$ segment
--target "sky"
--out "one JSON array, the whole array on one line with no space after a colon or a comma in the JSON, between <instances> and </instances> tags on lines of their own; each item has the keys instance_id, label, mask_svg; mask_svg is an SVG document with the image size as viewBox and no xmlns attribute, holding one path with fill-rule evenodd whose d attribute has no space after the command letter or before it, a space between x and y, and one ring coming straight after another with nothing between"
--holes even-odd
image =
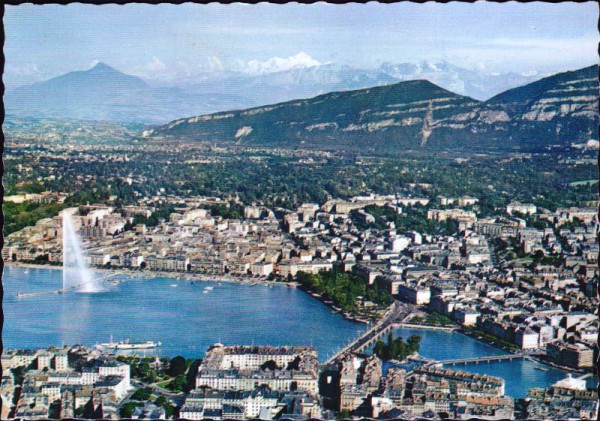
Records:
<instances>
[{"instance_id":1,"label":"sky","mask_svg":"<svg viewBox=\"0 0 600 421\"><path fill-rule=\"evenodd\" d=\"M455 2L418 4L408 2L385 5L377 3L339 5L320 3L309 5L240 4L126 5L30 5L6 6L4 21L6 38L4 49L6 60L4 81L8 88L47 79L74 70L84 70L101 61L122 71L152 81L173 83L206 75L232 71L254 74L285 70L295 66L310 66L333 63L361 68L375 68L386 62L396 63L443 60L462 67L489 72L549 73L580 68L598 62L598 3L490 3L481 1L473 4Z\"/></svg>"}]
</instances>

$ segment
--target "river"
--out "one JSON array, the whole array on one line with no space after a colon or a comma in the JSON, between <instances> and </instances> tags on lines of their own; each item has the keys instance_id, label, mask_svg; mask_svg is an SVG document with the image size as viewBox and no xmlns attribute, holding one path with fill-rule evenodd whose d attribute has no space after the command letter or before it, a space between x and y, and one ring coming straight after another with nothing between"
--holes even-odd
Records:
<instances>
[{"instance_id":1,"label":"river","mask_svg":"<svg viewBox=\"0 0 600 421\"><path fill-rule=\"evenodd\" d=\"M483 374L504 378L505 382L505 394L515 397L526 397L530 387L547 387L564 378L568 373L550 366L523 359L508 361L496 361L485 363L448 366L449 369L466 371L474 373ZM461 333L438 330L400 328L393 331L394 337L400 336L406 341L410 335L418 335L422 338L419 354L428 359L443 360L507 354L507 351L492 345L477 340ZM587 382L590 386L598 384L596 380L592 379Z\"/></svg>"}]
</instances>

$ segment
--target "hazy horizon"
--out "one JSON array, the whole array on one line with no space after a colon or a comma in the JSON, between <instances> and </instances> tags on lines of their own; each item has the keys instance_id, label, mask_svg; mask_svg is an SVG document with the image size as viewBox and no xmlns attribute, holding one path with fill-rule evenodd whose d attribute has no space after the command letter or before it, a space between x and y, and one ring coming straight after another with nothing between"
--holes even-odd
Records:
<instances>
[{"instance_id":1,"label":"hazy horizon","mask_svg":"<svg viewBox=\"0 0 600 421\"><path fill-rule=\"evenodd\" d=\"M309 5L234 4L230 5L211 4L96 6L78 4L37 6L33 5L7 6L4 21L6 37L4 82L8 89L49 79L71 71L88 69L100 61L120 71L157 83L170 83L207 74L238 72L253 75L283 71L296 67L309 67L332 63L365 69L378 68L383 63L447 62L459 67L491 74L512 72L540 76L584 67L597 63L598 35L596 25L598 6L594 3L508 3L502 4L480 2L473 4L458 3L335 5L320 3Z\"/></svg>"}]
</instances>

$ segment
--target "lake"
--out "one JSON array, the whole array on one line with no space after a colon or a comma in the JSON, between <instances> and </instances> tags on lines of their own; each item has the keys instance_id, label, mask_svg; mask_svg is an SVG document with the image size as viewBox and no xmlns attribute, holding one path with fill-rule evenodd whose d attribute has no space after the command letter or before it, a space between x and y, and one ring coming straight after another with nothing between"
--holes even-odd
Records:
<instances>
[{"instance_id":1,"label":"lake","mask_svg":"<svg viewBox=\"0 0 600 421\"><path fill-rule=\"evenodd\" d=\"M213 282L194 282L165 278L146 279L140 278L129 279L100 293L84 294L71 292L23 298L16 298L17 292L33 292L59 290L62 286L62 271L55 269L38 269L6 266L3 273L4 293L4 346L8 348L37 348L67 344L81 344L92 346L99 342L109 342L111 334L115 340L161 341L163 346L150 351L153 355L202 357L207 348L218 342L228 345L239 344L272 345L298 345L313 346L318 350L320 359L324 360L342 344L366 329L366 325L351 322L302 291L282 285L273 287ZM213 287L209 292L205 287Z\"/></svg>"},{"instance_id":2,"label":"lake","mask_svg":"<svg viewBox=\"0 0 600 421\"><path fill-rule=\"evenodd\" d=\"M347 320L301 290L281 285L270 288L263 285L254 286L230 283L187 281L171 278L131 278L100 293L84 294L71 292L23 298L16 298L17 292L36 292L57 290L62 287L62 270L56 269L10 267L4 268L4 318L3 339L5 348L44 348L50 346L81 344L89 346L109 341L112 334L115 341L129 338L133 341L161 341L162 347L145 351L148 355L202 357L207 348L218 342L228 345L240 344L269 345L296 345L313 346L318 352L321 361L365 330L367 326ZM514 397L524 397L531 386L547 387L566 376L566 372L550 367L545 371L535 369L536 363L525 360L516 360L455 366L456 369L501 377L506 380L506 393ZM506 354L504 350L459 333L434 330L401 328L394 331L394 335L405 338L416 333L422 337L420 354L427 358L441 360L455 358Z\"/></svg>"}]
</instances>

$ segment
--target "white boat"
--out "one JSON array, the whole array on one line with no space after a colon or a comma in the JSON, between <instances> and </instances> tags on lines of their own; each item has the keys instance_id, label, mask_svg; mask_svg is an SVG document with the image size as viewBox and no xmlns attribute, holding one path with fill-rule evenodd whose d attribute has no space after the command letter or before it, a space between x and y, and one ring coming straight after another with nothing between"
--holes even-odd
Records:
<instances>
[{"instance_id":1,"label":"white boat","mask_svg":"<svg viewBox=\"0 0 600 421\"><path fill-rule=\"evenodd\" d=\"M208 290L204 290L203 293L204 294L208 294Z\"/></svg>"},{"instance_id":2,"label":"white boat","mask_svg":"<svg viewBox=\"0 0 600 421\"><path fill-rule=\"evenodd\" d=\"M178 284L172 284L169 286L174 287L178 287Z\"/></svg>"},{"instance_id":3,"label":"white boat","mask_svg":"<svg viewBox=\"0 0 600 421\"><path fill-rule=\"evenodd\" d=\"M141 349L148 349L155 348L162 345L161 341L157 342L150 341L142 342L132 342L128 339L124 340L126 341L113 342L111 334L111 341L107 343L102 343L95 346L100 349L118 349L122 350Z\"/></svg>"},{"instance_id":4,"label":"white boat","mask_svg":"<svg viewBox=\"0 0 600 421\"><path fill-rule=\"evenodd\" d=\"M116 347L116 349L120 349L124 350L131 349L146 349L155 348L161 345L161 342L145 341L147 342L129 342L129 340L124 341L126 342L119 342Z\"/></svg>"},{"instance_id":5,"label":"white boat","mask_svg":"<svg viewBox=\"0 0 600 421\"><path fill-rule=\"evenodd\" d=\"M212 286L208 286L204 288L205 290L209 291L214 289L214 287Z\"/></svg>"}]
</instances>

